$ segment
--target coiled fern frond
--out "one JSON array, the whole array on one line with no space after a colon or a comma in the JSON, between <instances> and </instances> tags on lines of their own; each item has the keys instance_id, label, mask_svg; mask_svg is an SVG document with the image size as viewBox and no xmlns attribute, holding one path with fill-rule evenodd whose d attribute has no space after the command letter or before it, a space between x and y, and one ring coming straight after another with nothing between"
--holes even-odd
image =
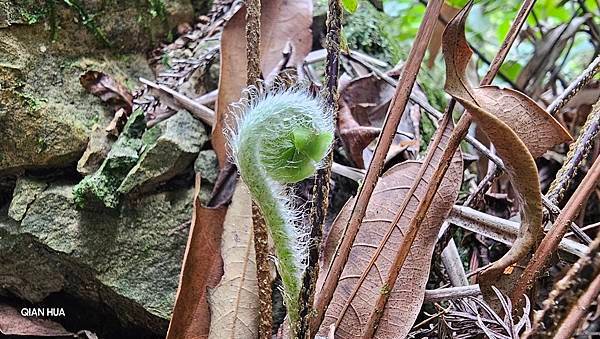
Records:
<instances>
[{"instance_id":1,"label":"coiled fern frond","mask_svg":"<svg viewBox=\"0 0 600 339\"><path fill-rule=\"evenodd\" d=\"M227 130L232 161L236 164L243 182L247 185L255 203L259 206L275 245L278 271L281 275L285 302L292 331L299 320L299 298L302 285L302 276L306 267L309 238L308 226L302 224L304 212L294 202L289 186L314 175L317 170L323 166L325 157L330 150L334 135L334 128L332 115L320 98L309 94L307 90L297 87L290 89L270 89L264 90L253 88L246 90L247 98L235 106L236 119Z\"/></svg>"}]
</instances>

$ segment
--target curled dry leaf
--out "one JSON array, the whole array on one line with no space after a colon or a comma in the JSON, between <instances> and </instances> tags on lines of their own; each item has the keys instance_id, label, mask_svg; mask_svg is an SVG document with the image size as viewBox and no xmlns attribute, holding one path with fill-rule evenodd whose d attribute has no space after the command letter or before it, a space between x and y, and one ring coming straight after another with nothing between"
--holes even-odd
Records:
<instances>
[{"instance_id":1,"label":"curled dry leaf","mask_svg":"<svg viewBox=\"0 0 600 339\"><path fill-rule=\"evenodd\" d=\"M443 48L447 75L445 90L472 114L479 126L494 144L500 157L504 160L511 183L516 191L520 206L521 224L518 236L510 250L500 259L479 276L480 284L489 288L490 283L510 290L510 281L515 279L515 274L506 269L521 260L525 259L542 236L542 210L540 186L536 165L533 156L539 156L555 144L569 140L570 136L562 126L532 100L523 94L516 91L490 86L473 89L464 74L472 53L467 43L464 33L465 20L472 5L471 1L448 25L444 33Z\"/></svg>"},{"instance_id":2,"label":"curled dry leaf","mask_svg":"<svg viewBox=\"0 0 600 339\"><path fill-rule=\"evenodd\" d=\"M80 76L80 82L83 87L92 94L99 97L102 101L107 103L113 107L114 111L122 108L129 114L132 110L132 102L133 98L129 90L110 76L102 72L94 71L88 71Z\"/></svg>"},{"instance_id":3,"label":"curled dry leaf","mask_svg":"<svg viewBox=\"0 0 600 339\"><path fill-rule=\"evenodd\" d=\"M506 88L500 88L496 86L483 86L478 88L473 88L473 91L479 103L487 109L490 113L510 127L523 142L533 157L537 158L556 145L565 142L573 140L568 131L553 117L534 101L526 95L520 92Z\"/></svg>"},{"instance_id":4,"label":"curled dry leaf","mask_svg":"<svg viewBox=\"0 0 600 339\"><path fill-rule=\"evenodd\" d=\"M340 137L344 148L350 158L358 168L365 168L371 160L373 153L373 142L378 136L384 121L387 110L394 93L394 88L385 81L374 74L369 74L340 84L339 110L337 123ZM419 125L420 111L417 105L408 105L398 127L398 133L394 138L387 160L407 150L411 153L405 159L417 153L419 149ZM415 86L412 91L421 96L421 91ZM416 108L416 114L412 114L412 108Z\"/></svg>"},{"instance_id":5,"label":"curled dry leaf","mask_svg":"<svg viewBox=\"0 0 600 339\"><path fill-rule=\"evenodd\" d=\"M247 187L239 180L224 221L221 249L224 274L219 283L209 294L209 302L211 314L210 338L254 338L258 336L258 320L259 304L258 287L252 227L252 217L251 198Z\"/></svg>"},{"instance_id":6,"label":"curled dry leaf","mask_svg":"<svg viewBox=\"0 0 600 339\"><path fill-rule=\"evenodd\" d=\"M462 178L462 155L457 151L434 199L432 206L419 230L403 267L393 288L386 288L385 283L393 261L412 217L420 201L426 193L427 183L441 159L443 147L428 150L434 153L431 162L427 164L415 161L408 161L393 167L384 174L376 186L364 219L351 250L348 262L340 278L331 303L327 310L320 332L324 335L329 331L330 325L335 324L336 330L336 338L354 338L361 335L380 293L391 293L375 336L379 338L400 337L406 336L418 314L424 297L426 283L428 278L431 258L439 229L456 199ZM320 286L325 278L334 250L349 219L353 203L352 199L345 206L335 221L325 246L323 273L320 277ZM399 222L395 227L393 222L397 212L403 205L404 199L408 199ZM444 131L440 145L444 145L452 130L451 122ZM419 185L412 196L406 196L415 180L419 180ZM421 166L428 166L422 178L417 177Z\"/></svg>"},{"instance_id":7,"label":"curled dry leaf","mask_svg":"<svg viewBox=\"0 0 600 339\"><path fill-rule=\"evenodd\" d=\"M310 29L312 22L312 0L287 1L283 0L262 1L261 14L261 38L260 43L261 71L266 77L279 63L287 46L290 42L292 54L289 58L288 66L292 67L301 64L312 47L312 34ZM216 121L213 131L213 147L217 154L221 168L223 167L227 158L223 128L228 119L229 105L239 100L247 81L245 21L246 10L244 6L233 15L233 16L225 26L221 38L221 46L219 90L216 106Z\"/></svg>"}]
</instances>

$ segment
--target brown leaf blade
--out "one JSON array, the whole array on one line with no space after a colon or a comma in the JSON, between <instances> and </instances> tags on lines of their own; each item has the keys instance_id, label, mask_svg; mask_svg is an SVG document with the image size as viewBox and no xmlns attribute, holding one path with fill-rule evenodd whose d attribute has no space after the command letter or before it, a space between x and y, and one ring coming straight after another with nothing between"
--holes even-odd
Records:
<instances>
[{"instance_id":1,"label":"brown leaf blade","mask_svg":"<svg viewBox=\"0 0 600 339\"><path fill-rule=\"evenodd\" d=\"M114 107L115 112L122 107L128 114L132 112L132 104L133 98L129 90L110 76L105 73L91 70L86 72L80 76L80 82L83 87L92 94L99 97L103 101Z\"/></svg>"},{"instance_id":2,"label":"brown leaf blade","mask_svg":"<svg viewBox=\"0 0 600 339\"><path fill-rule=\"evenodd\" d=\"M251 197L248 190L242 182L238 180L238 186L235 191L224 221L221 250L224 265L223 269L224 273L220 282L209 294L209 302L211 313L211 319L210 338L254 338L258 336L258 321L259 301L257 276L252 228L252 218Z\"/></svg>"},{"instance_id":3,"label":"brown leaf blade","mask_svg":"<svg viewBox=\"0 0 600 339\"><path fill-rule=\"evenodd\" d=\"M220 250L221 239L225 214L227 210L225 206L214 208L202 207L198 195L200 188L200 178L199 174L196 178L196 185L194 195L194 210L186 248L182 265L182 270L172 318L167 335L167 339L196 339L208 337L210 326L210 316L207 298L207 288L215 286L218 282L222 274L222 260Z\"/></svg>"},{"instance_id":4,"label":"brown leaf blade","mask_svg":"<svg viewBox=\"0 0 600 339\"><path fill-rule=\"evenodd\" d=\"M386 290L385 281L408 226L420 201L425 194L427 183L440 159L443 149L435 148L433 156L424 175L418 178L422 162L408 161L394 167L385 173L377 184L362 224L351 250L348 262L343 272L321 327L321 333L325 334L333 323L336 328L336 338L353 338L361 336L377 299L381 293L391 293L375 336L379 338L402 337L408 333L419 312L423 299L432 255L438 231L456 199L462 178L462 159L459 151L455 154L447 174L419 231L393 288ZM331 260L330 252L327 248L335 247L343 227L347 224L353 201L349 201L336 220L326 244L325 267ZM408 202L397 226L393 226L394 219L415 179L419 181L419 185L413 195L408 198ZM452 124L448 124L448 128L443 131L442 146L451 134ZM327 276L325 271L321 277Z\"/></svg>"},{"instance_id":5,"label":"brown leaf blade","mask_svg":"<svg viewBox=\"0 0 600 339\"><path fill-rule=\"evenodd\" d=\"M269 75L277 66L283 57L282 53L289 41L292 46L292 54L287 66L295 66L301 64L312 47L312 34L310 28L312 24L312 1L308 0L287 1L283 0L262 1L260 56L261 54L261 70L264 76ZM225 26L221 36L219 90L216 106L216 122L213 128L213 138L212 143L222 168L227 158L226 144L223 129L229 119L229 104L239 101L242 91L246 86L247 78L245 26L246 9L242 7L233 16Z\"/></svg>"},{"instance_id":6,"label":"brown leaf blade","mask_svg":"<svg viewBox=\"0 0 600 339\"><path fill-rule=\"evenodd\" d=\"M558 144L573 140L569 133L559 122L528 96L512 89L504 88L500 88L496 86L483 86L472 90L475 96L482 106L486 107L491 114L506 124L514 131L527 147L532 156L536 158L540 156L553 147Z\"/></svg>"}]
</instances>

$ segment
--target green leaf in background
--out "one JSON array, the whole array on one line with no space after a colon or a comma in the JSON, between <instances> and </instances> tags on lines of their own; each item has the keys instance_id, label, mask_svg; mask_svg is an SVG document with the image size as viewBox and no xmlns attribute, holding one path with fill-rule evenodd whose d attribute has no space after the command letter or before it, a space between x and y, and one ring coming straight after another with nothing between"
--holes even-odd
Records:
<instances>
[{"instance_id":1,"label":"green leaf in background","mask_svg":"<svg viewBox=\"0 0 600 339\"><path fill-rule=\"evenodd\" d=\"M516 80L522 69L522 66L516 61L512 60L508 60L502 64L501 69L500 67L500 72L506 76L512 81L516 81Z\"/></svg>"},{"instance_id":2,"label":"green leaf in background","mask_svg":"<svg viewBox=\"0 0 600 339\"><path fill-rule=\"evenodd\" d=\"M449 5L456 8L463 8L466 4L469 1L467 0L447 0L444 2Z\"/></svg>"},{"instance_id":3,"label":"green leaf in background","mask_svg":"<svg viewBox=\"0 0 600 339\"><path fill-rule=\"evenodd\" d=\"M359 5L359 0L342 0L343 7L349 12L352 13L356 12L357 9Z\"/></svg>"}]
</instances>

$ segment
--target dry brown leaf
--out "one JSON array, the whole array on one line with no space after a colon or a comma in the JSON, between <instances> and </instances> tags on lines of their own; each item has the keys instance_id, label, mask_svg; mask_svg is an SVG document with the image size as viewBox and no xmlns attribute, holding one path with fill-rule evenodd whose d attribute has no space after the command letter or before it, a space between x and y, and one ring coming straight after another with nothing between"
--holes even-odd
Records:
<instances>
[{"instance_id":1,"label":"dry brown leaf","mask_svg":"<svg viewBox=\"0 0 600 339\"><path fill-rule=\"evenodd\" d=\"M380 132L379 128L365 126L361 126L352 116L350 109L344 101L340 101L337 123L341 140L346 151L351 160L355 163L358 168L364 168L363 151L369 144L379 136Z\"/></svg>"},{"instance_id":2,"label":"dry brown leaf","mask_svg":"<svg viewBox=\"0 0 600 339\"><path fill-rule=\"evenodd\" d=\"M258 333L259 297L253 237L251 198L247 187L239 180L224 221L221 249L224 273L220 282L209 294L209 302L211 313L211 319L210 338L256 338Z\"/></svg>"},{"instance_id":3,"label":"dry brown leaf","mask_svg":"<svg viewBox=\"0 0 600 339\"><path fill-rule=\"evenodd\" d=\"M498 154L504 161L511 182L518 195L521 215L521 225L518 236L510 250L499 260L481 274L479 280L483 288L493 284L504 289L511 289L511 283L519 273L508 268L519 261L524 260L542 236L542 210L540 186L536 165L532 155L540 155L554 145L570 138L569 134L546 112L525 95L512 90L501 89L493 86L473 89L466 78L465 71L472 53L467 43L464 33L464 25L472 3L471 1L448 25L444 33L443 48L447 69L446 91L465 107L472 115L480 127L495 146ZM507 295L511 291L503 290Z\"/></svg>"},{"instance_id":4,"label":"dry brown leaf","mask_svg":"<svg viewBox=\"0 0 600 339\"><path fill-rule=\"evenodd\" d=\"M88 71L80 76L80 82L83 87L92 94L96 95L103 101L107 103L113 107L115 112L122 107L127 113L131 113L132 109L132 104L133 98L129 90L110 76L102 72L94 71Z\"/></svg>"},{"instance_id":5,"label":"dry brown leaf","mask_svg":"<svg viewBox=\"0 0 600 339\"><path fill-rule=\"evenodd\" d=\"M340 88L340 95L338 102L340 108L337 121L340 139L345 150L350 158L358 168L365 168L371 160L374 150L373 142L377 137L384 122L389 105L394 93L394 87L379 77L373 74L369 74L346 82L341 81ZM417 154L419 145L418 139L420 111L417 105L409 105L403 115L397 130L399 132L394 138L391 150L388 154L388 160L402 152L408 149L411 154ZM412 107L416 107L417 116L408 112ZM422 94L416 85L412 92ZM412 139L406 134L415 136Z\"/></svg>"},{"instance_id":6,"label":"dry brown leaf","mask_svg":"<svg viewBox=\"0 0 600 339\"><path fill-rule=\"evenodd\" d=\"M428 46L428 55L427 65L429 68L433 68L435 61L440 49L442 41L442 36L447 22L457 14L460 10L460 8L453 7L446 2L444 2L441 8L440 15L445 21L438 20L438 21L434 30Z\"/></svg>"},{"instance_id":7,"label":"dry brown leaf","mask_svg":"<svg viewBox=\"0 0 600 339\"><path fill-rule=\"evenodd\" d=\"M312 22L312 0L289 1L285 0L270 0L262 2L260 55L261 53L261 71L265 77L275 68L283 57L283 53L289 41L292 46L292 54L287 65L293 67L302 63L312 46L312 34L310 29ZM229 21L225 26L221 38L221 45L219 91L216 106L216 122L213 128L213 136L212 143L222 168L227 157L223 128L228 120L229 105L239 100L242 91L246 86L247 79L245 21L246 10L243 6Z\"/></svg>"},{"instance_id":8,"label":"dry brown leaf","mask_svg":"<svg viewBox=\"0 0 600 339\"><path fill-rule=\"evenodd\" d=\"M171 322L168 329L167 339L199 339L208 337L210 325L210 316L207 298L207 288L214 287L222 277L222 260L220 252L221 239L223 228L223 223L227 209L223 206L216 208L202 207L198 195L200 188L200 176L197 174L194 196L194 210L182 267L181 275Z\"/></svg>"},{"instance_id":9,"label":"dry brown leaf","mask_svg":"<svg viewBox=\"0 0 600 339\"><path fill-rule=\"evenodd\" d=\"M405 263L393 288L389 292L384 285L392 264L410 221L420 201L426 193L427 184L444 151L437 147L423 177L417 178L422 162L408 161L393 167L384 174L377 184L362 224L351 250L348 262L343 272L321 327L321 333L325 335L333 323L336 328L336 338L354 338L360 336L376 301L381 293L390 293L390 297L376 333L376 338L404 337L410 330L419 312L423 300L431 259L439 228L455 202L462 179L462 160L460 152L456 153L435 197L432 205L418 233ZM336 219L326 243L324 255L324 269L320 278L322 283L343 229L348 222L353 204L352 199L346 205ZM397 227L391 227L396 214L401 207L407 193L415 180L420 180L420 184L414 194L410 197ZM448 124L440 144L444 145L452 131L452 124Z\"/></svg>"},{"instance_id":10,"label":"dry brown leaf","mask_svg":"<svg viewBox=\"0 0 600 339\"><path fill-rule=\"evenodd\" d=\"M553 117L529 97L522 93L508 88L500 88L496 86L484 86L479 88L474 88L473 92L482 106L486 108L491 114L506 124L516 133L526 146L534 158L539 157L556 145L565 142L573 140L568 131Z\"/></svg>"},{"instance_id":11,"label":"dry brown leaf","mask_svg":"<svg viewBox=\"0 0 600 339\"><path fill-rule=\"evenodd\" d=\"M53 337L75 337L73 333L69 332L60 324L49 320L41 319L34 317L25 317L20 314L20 311L13 307L5 304L0 304L0 336L4 335L11 336Z\"/></svg>"}]
</instances>

